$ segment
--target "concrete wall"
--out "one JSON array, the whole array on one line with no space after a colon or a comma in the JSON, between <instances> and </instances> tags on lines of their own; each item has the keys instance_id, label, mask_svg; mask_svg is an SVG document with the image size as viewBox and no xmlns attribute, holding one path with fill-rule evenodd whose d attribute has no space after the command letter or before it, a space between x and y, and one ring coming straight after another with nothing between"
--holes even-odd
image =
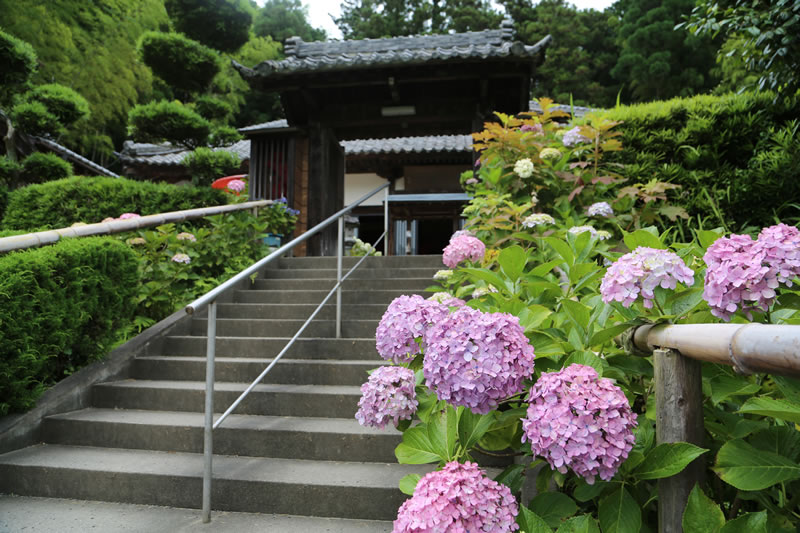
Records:
<instances>
[{"instance_id":1,"label":"concrete wall","mask_svg":"<svg viewBox=\"0 0 800 533\"><path fill-rule=\"evenodd\" d=\"M345 174L345 181L344 204L345 206L350 204L369 192L386 183L388 181L374 173L356 173L352 174ZM381 206L383 201L383 194L377 194L360 205L364 206Z\"/></svg>"}]
</instances>

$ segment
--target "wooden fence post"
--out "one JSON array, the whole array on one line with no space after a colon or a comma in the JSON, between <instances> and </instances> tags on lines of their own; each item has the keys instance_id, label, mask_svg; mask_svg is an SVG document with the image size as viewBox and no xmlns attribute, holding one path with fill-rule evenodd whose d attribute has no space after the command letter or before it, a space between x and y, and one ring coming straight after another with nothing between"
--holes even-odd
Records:
<instances>
[{"instance_id":1,"label":"wooden fence post","mask_svg":"<svg viewBox=\"0 0 800 533\"><path fill-rule=\"evenodd\" d=\"M688 442L699 446L703 444L704 431L703 418L701 362L683 356L675 349L654 349L654 358L657 414L656 429L656 443L673 442ZM695 484L701 480L703 473L702 459L698 458L677 475L659 480L658 485L658 507L659 533L682 533L682 516L690 493Z\"/></svg>"}]
</instances>

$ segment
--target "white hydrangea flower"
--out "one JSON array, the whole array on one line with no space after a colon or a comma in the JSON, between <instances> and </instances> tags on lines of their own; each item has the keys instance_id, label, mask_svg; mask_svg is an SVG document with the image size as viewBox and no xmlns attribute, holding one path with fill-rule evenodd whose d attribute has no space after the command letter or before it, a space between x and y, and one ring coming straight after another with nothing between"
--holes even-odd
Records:
<instances>
[{"instance_id":1,"label":"white hydrangea flower","mask_svg":"<svg viewBox=\"0 0 800 533\"><path fill-rule=\"evenodd\" d=\"M514 166L514 171L519 177L524 178L528 178L533 175L534 166L532 162L529 158L525 158L517 161Z\"/></svg>"},{"instance_id":2,"label":"white hydrangea flower","mask_svg":"<svg viewBox=\"0 0 800 533\"><path fill-rule=\"evenodd\" d=\"M529 228L532 228L539 225L551 225L556 223L553 217L547 214L543 213L535 213L530 215L523 220L522 225Z\"/></svg>"}]
</instances>

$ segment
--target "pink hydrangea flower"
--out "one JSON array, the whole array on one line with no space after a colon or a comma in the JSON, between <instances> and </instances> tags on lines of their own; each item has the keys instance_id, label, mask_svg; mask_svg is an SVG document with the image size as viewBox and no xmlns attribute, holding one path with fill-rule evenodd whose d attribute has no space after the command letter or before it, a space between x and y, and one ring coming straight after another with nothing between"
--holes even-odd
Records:
<instances>
[{"instance_id":1,"label":"pink hydrangea flower","mask_svg":"<svg viewBox=\"0 0 800 533\"><path fill-rule=\"evenodd\" d=\"M413 371L407 368L394 366L386 366L375 369L361 388L362 396L359 401L358 410L355 417L362 426L371 426L383 429L387 423L393 422L396 427L400 420L410 420L417 410L418 404L415 394L415 375Z\"/></svg>"},{"instance_id":2,"label":"pink hydrangea flower","mask_svg":"<svg viewBox=\"0 0 800 533\"><path fill-rule=\"evenodd\" d=\"M140 218L140 215L136 213L124 213L117 219L119 220L123 220L136 218Z\"/></svg>"},{"instance_id":3,"label":"pink hydrangea flower","mask_svg":"<svg viewBox=\"0 0 800 533\"><path fill-rule=\"evenodd\" d=\"M520 528L516 523L516 517L519 511L517 503L508 487L488 478L475 463L467 462L463 464L451 462L444 466L442 470L428 473L418 483L413 496L404 502L398 511L398 516L393 525L393 533L469 533L492 532L502 533L515 531Z\"/></svg>"},{"instance_id":4,"label":"pink hydrangea flower","mask_svg":"<svg viewBox=\"0 0 800 533\"><path fill-rule=\"evenodd\" d=\"M533 453L544 458L553 468L564 474L569 468L592 485L596 476L607 481L612 478L632 448L635 441L633 430L636 426L637 415L633 412L622 390L607 378L598 378L597 372L591 367L578 364L573 364L561 371L542 374L530 391L527 415L522 421L523 431L522 442L530 441Z\"/></svg>"},{"instance_id":5,"label":"pink hydrangea flower","mask_svg":"<svg viewBox=\"0 0 800 533\"><path fill-rule=\"evenodd\" d=\"M432 300L425 300L422 296L416 295L409 296L403 295L393 300L382 317L376 331L376 347L380 356L397 364L409 362L421 352L417 339L422 340L425 330L434 322L440 320L449 313L448 307Z\"/></svg>"},{"instance_id":6,"label":"pink hydrangea flower","mask_svg":"<svg viewBox=\"0 0 800 533\"><path fill-rule=\"evenodd\" d=\"M477 238L467 233L456 233L451 239L449 243L443 250L443 263L450 268L455 268L461 261L470 260L474 262L478 262L482 260L485 254L485 245Z\"/></svg>"},{"instance_id":7,"label":"pink hydrangea flower","mask_svg":"<svg viewBox=\"0 0 800 533\"><path fill-rule=\"evenodd\" d=\"M793 278L800 275L800 231L783 223L763 229L755 242L749 235L733 235L717 239L708 249L704 257L707 267L703 297L710 306L712 314L727 321L740 308L749 316L752 310L759 309L765 312L773 304L777 294L775 290L783 283L791 287Z\"/></svg>"},{"instance_id":8,"label":"pink hydrangea flower","mask_svg":"<svg viewBox=\"0 0 800 533\"><path fill-rule=\"evenodd\" d=\"M240 192L244 190L246 186L245 182L241 180L235 179L237 180L232 180L227 183L227 188L232 191L236 192Z\"/></svg>"},{"instance_id":9,"label":"pink hydrangea flower","mask_svg":"<svg viewBox=\"0 0 800 533\"><path fill-rule=\"evenodd\" d=\"M462 307L435 321L425 332L425 357L423 363L423 370L427 386L436 393L437 397L454 405L469 407L474 413L484 414L496 407L500 401L523 391L523 379L532 375L534 367L534 348L529 344L517 317L503 313L486 313L467 307Z\"/></svg>"},{"instance_id":10,"label":"pink hydrangea flower","mask_svg":"<svg viewBox=\"0 0 800 533\"><path fill-rule=\"evenodd\" d=\"M181 253L176 253L171 259L172 261L178 263L190 264L191 263L191 259L187 254Z\"/></svg>"},{"instance_id":11,"label":"pink hydrangea flower","mask_svg":"<svg viewBox=\"0 0 800 533\"><path fill-rule=\"evenodd\" d=\"M525 132L532 132L535 136L542 135L544 132L543 127L540 123L536 123L532 125L526 124L520 127L520 131Z\"/></svg>"},{"instance_id":12,"label":"pink hydrangea flower","mask_svg":"<svg viewBox=\"0 0 800 533\"><path fill-rule=\"evenodd\" d=\"M624 255L610 266L602 280L600 290L603 301L607 303L614 301L621 302L623 306L630 307L641 294L646 308L652 308L654 299L654 289L659 286L666 289L675 289L677 282L681 282L689 286L694 283L694 272L686 266L682 259L674 253L667 250L656 249L644 247L639 247L632 252Z\"/></svg>"},{"instance_id":13,"label":"pink hydrangea flower","mask_svg":"<svg viewBox=\"0 0 800 533\"><path fill-rule=\"evenodd\" d=\"M196 242L196 238L192 233L186 232L181 232L176 235L176 239L178 240L185 241Z\"/></svg>"}]
</instances>

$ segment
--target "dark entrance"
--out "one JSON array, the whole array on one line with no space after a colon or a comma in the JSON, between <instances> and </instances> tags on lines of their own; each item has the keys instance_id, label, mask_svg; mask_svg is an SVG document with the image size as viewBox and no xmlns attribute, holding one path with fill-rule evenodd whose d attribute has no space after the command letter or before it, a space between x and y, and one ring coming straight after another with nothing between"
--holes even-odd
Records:
<instances>
[{"instance_id":1,"label":"dark entrance","mask_svg":"<svg viewBox=\"0 0 800 533\"><path fill-rule=\"evenodd\" d=\"M441 254L443 249L448 243L453 231L453 219L450 218L446 219L423 219L418 221L417 232L417 254L423 255L434 254Z\"/></svg>"}]
</instances>

